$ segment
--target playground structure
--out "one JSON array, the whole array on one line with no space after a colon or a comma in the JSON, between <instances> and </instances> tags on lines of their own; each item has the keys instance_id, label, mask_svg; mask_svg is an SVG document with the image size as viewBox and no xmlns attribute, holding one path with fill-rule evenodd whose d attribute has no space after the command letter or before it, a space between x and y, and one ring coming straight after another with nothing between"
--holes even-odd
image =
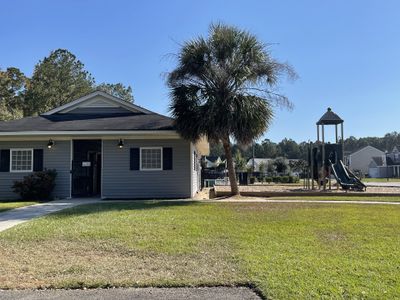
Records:
<instances>
[{"instance_id":1,"label":"playground structure","mask_svg":"<svg viewBox=\"0 0 400 300\"><path fill-rule=\"evenodd\" d=\"M343 190L353 190L362 191L366 190L366 187L357 176L352 173L350 169L347 168L343 162L344 154L344 130L343 125L344 121L335 113L329 107L327 111L317 123L317 142L309 144L308 159L308 166L306 172L305 188L315 190L315 182L317 182L318 188L321 189L326 190L328 185L329 189L332 189L331 179L332 175L335 177L337 184L337 188L339 188L339 184ZM335 126L335 143L325 143L325 126ZM338 128L340 124L340 137L339 139Z\"/></svg>"}]
</instances>

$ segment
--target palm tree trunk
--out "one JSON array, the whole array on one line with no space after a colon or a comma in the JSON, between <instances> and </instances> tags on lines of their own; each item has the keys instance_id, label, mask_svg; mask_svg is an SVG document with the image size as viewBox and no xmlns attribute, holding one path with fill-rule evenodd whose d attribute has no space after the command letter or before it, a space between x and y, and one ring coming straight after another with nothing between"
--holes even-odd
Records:
<instances>
[{"instance_id":1,"label":"palm tree trunk","mask_svg":"<svg viewBox=\"0 0 400 300\"><path fill-rule=\"evenodd\" d=\"M239 195L239 191L236 179L236 176L233 164L233 159L231 149L231 145L228 137L222 140L223 145L227 162L228 172L229 179L231 188L231 194L234 195Z\"/></svg>"}]
</instances>

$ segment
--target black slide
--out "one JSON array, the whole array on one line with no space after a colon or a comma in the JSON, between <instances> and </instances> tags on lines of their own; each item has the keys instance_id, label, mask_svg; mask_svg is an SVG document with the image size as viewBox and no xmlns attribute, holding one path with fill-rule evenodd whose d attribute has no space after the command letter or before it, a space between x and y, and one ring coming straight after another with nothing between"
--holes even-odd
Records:
<instances>
[{"instance_id":1,"label":"black slide","mask_svg":"<svg viewBox=\"0 0 400 300\"><path fill-rule=\"evenodd\" d=\"M333 173L337 181L341 186L344 190L352 189L360 191L362 191L366 190L366 187L357 176L356 176L345 166L341 160L338 161L340 162L333 164L330 160L331 168L332 166Z\"/></svg>"}]
</instances>

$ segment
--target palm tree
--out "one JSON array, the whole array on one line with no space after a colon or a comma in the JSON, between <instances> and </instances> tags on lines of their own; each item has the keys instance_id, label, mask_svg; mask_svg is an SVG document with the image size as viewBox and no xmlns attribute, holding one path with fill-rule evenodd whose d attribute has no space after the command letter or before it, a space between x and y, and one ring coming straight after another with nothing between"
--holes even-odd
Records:
<instances>
[{"instance_id":1,"label":"palm tree","mask_svg":"<svg viewBox=\"0 0 400 300\"><path fill-rule=\"evenodd\" d=\"M279 62L272 58L266 46L250 33L231 26L217 24L211 26L208 38L199 37L184 43L177 56L178 62L177 68L168 74L167 82L171 96L170 109L175 121L176 128L183 138L194 141L204 136L213 141L222 142L227 162L232 195L239 194L231 151L231 138L240 144L246 145L261 136L268 128L273 117L273 104L291 105L287 98L273 91L282 75L296 76L291 67L287 64Z\"/></svg>"}]
</instances>

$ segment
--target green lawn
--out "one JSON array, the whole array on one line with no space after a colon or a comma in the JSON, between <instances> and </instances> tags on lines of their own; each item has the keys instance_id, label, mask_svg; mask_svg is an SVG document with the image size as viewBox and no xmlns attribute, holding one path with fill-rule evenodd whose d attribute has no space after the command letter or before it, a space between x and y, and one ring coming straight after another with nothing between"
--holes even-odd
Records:
<instances>
[{"instance_id":1,"label":"green lawn","mask_svg":"<svg viewBox=\"0 0 400 300\"><path fill-rule=\"evenodd\" d=\"M68 287L145 286L166 286L252 284L269 299L394 299L400 297L400 207L385 205L278 204L264 203L223 203L132 202L126 203L87 205L71 209L20 225L0 234L0 288Z\"/></svg>"},{"instance_id":2,"label":"green lawn","mask_svg":"<svg viewBox=\"0 0 400 300\"><path fill-rule=\"evenodd\" d=\"M39 203L37 202L32 201L26 202L21 202L23 201L16 202L8 201L10 202L5 201L7 202L0 202L0 213L8 210L16 208L31 205Z\"/></svg>"},{"instance_id":3,"label":"green lawn","mask_svg":"<svg viewBox=\"0 0 400 300\"><path fill-rule=\"evenodd\" d=\"M377 202L375 201L384 202L400 202L400 197L396 196L391 197L379 196L348 196L342 195L344 196L300 196L278 197L270 197L265 199L272 200L297 200L320 201L368 201Z\"/></svg>"}]
</instances>

